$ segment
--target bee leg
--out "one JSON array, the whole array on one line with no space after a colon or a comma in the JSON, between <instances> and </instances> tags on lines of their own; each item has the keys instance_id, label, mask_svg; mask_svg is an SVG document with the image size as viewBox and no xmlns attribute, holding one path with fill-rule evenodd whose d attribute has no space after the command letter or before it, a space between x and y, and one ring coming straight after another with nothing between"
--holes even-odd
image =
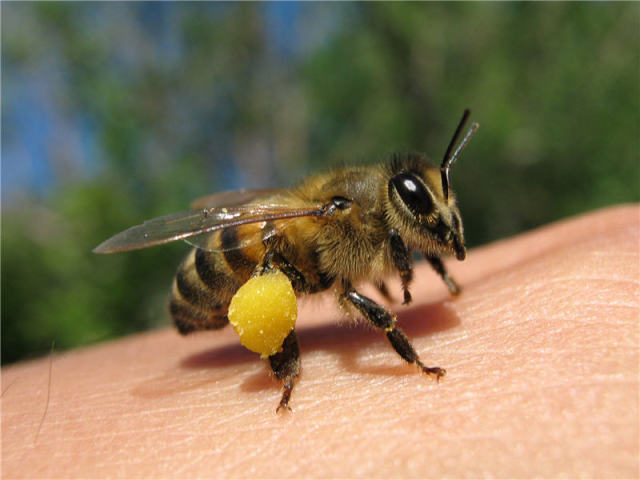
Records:
<instances>
[{"instance_id":1,"label":"bee leg","mask_svg":"<svg viewBox=\"0 0 640 480\"><path fill-rule=\"evenodd\" d=\"M269 250L264 257L261 268L261 273L263 274L276 268L286 275L288 277L292 284L293 289L298 292L308 293L311 289L304 275L282 255L272 250Z\"/></svg>"},{"instance_id":2,"label":"bee leg","mask_svg":"<svg viewBox=\"0 0 640 480\"><path fill-rule=\"evenodd\" d=\"M423 255L428 261L436 272L441 276L444 282L452 295L456 295L460 294L461 290L460 286L458 285L452 277L450 277L440 257L434 256L429 256L425 254Z\"/></svg>"},{"instance_id":3,"label":"bee leg","mask_svg":"<svg viewBox=\"0 0 640 480\"><path fill-rule=\"evenodd\" d=\"M293 265L285 258L278 254L276 261L277 267L288 277L292 284L293 289L297 292L306 292L310 289L307 281L304 275Z\"/></svg>"},{"instance_id":4,"label":"bee leg","mask_svg":"<svg viewBox=\"0 0 640 480\"><path fill-rule=\"evenodd\" d=\"M276 412L278 412L282 409L290 411L289 402L293 388L300 372L299 348L295 332L293 329L290 334L285 339L282 346L282 351L270 356L269 361L272 369L276 377L283 381L283 392L282 397Z\"/></svg>"},{"instance_id":5,"label":"bee leg","mask_svg":"<svg viewBox=\"0 0 640 480\"><path fill-rule=\"evenodd\" d=\"M381 282L375 284L375 286L379 292L384 298L387 302L392 303L396 302L395 301L393 297L392 297L385 282L381 280Z\"/></svg>"},{"instance_id":6,"label":"bee leg","mask_svg":"<svg viewBox=\"0 0 640 480\"><path fill-rule=\"evenodd\" d=\"M413 270L411 254L404 243L397 230L391 229L389 234L392 258L395 266L399 272L402 284L404 295L404 299L403 304L409 304L412 300L408 287L413 277Z\"/></svg>"},{"instance_id":7,"label":"bee leg","mask_svg":"<svg viewBox=\"0 0 640 480\"><path fill-rule=\"evenodd\" d=\"M395 350L403 359L409 363L417 365L421 372L429 374L435 375L437 380L446 374L445 369L438 367L428 367L423 364L415 350L406 336L400 329L395 326L396 318L384 308L376 303L368 297L362 295L352 288L347 288L345 292L342 294L342 298L350 303L370 321L375 326L385 331L388 339Z\"/></svg>"}]
</instances>

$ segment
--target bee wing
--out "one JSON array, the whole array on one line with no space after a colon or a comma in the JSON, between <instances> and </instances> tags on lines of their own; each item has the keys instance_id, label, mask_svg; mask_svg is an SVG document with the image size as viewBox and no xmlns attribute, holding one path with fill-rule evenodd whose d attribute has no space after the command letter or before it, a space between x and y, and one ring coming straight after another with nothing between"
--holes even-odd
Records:
<instances>
[{"instance_id":1,"label":"bee wing","mask_svg":"<svg viewBox=\"0 0 640 480\"><path fill-rule=\"evenodd\" d=\"M259 198L269 197L283 192L284 189L243 189L239 190L226 191L204 196L195 200L190 204L190 208L194 209L228 207L243 205L253 201Z\"/></svg>"},{"instance_id":2,"label":"bee wing","mask_svg":"<svg viewBox=\"0 0 640 480\"><path fill-rule=\"evenodd\" d=\"M185 238L185 242L200 249L208 251L227 251L245 248L261 242L284 230L296 220L296 218L281 219L269 230L257 229L249 234L244 234L238 237L234 244L226 247L220 246L213 248L210 240L212 234L208 233Z\"/></svg>"},{"instance_id":3,"label":"bee wing","mask_svg":"<svg viewBox=\"0 0 640 480\"><path fill-rule=\"evenodd\" d=\"M112 253L145 248L197 236L204 238L207 234L219 229L247 224L277 220L283 220L307 216L323 216L330 212L328 205L316 204L301 208L292 208L283 204L272 203L270 204L244 205L233 207L225 207L186 211L156 218L130 228L108 239L93 250L94 253Z\"/></svg>"}]
</instances>

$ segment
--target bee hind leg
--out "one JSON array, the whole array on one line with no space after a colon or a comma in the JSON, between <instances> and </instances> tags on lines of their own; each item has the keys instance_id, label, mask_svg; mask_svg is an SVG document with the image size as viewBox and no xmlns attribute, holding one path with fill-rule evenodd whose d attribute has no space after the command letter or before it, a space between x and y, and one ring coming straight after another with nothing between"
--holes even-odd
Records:
<instances>
[{"instance_id":1,"label":"bee hind leg","mask_svg":"<svg viewBox=\"0 0 640 480\"><path fill-rule=\"evenodd\" d=\"M347 301L351 304L368 320L376 327L384 330L389 341L397 353L406 361L411 364L416 364L421 372L436 376L437 380L446 374L445 369L438 367L428 367L423 364L414 348L407 337L399 328L395 326L396 318L383 307L379 305L368 297L362 295L352 288L347 288L341 298Z\"/></svg>"},{"instance_id":2,"label":"bee hind leg","mask_svg":"<svg viewBox=\"0 0 640 480\"><path fill-rule=\"evenodd\" d=\"M296 381L300 373L300 359L299 348L296 335L293 329L285 339L282 346L282 351L270 356L269 361L272 369L276 377L283 381L283 392L282 397L276 411L286 410L291 411L289 404L290 398Z\"/></svg>"}]
</instances>

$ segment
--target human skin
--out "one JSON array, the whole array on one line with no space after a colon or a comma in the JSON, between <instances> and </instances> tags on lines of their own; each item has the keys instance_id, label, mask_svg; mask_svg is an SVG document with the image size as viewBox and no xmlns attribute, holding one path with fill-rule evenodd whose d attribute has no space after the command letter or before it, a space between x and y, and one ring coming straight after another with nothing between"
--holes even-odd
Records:
<instances>
[{"instance_id":1,"label":"human skin","mask_svg":"<svg viewBox=\"0 0 640 480\"><path fill-rule=\"evenodd\" d=\"M118 477L123 478L266 477L599 477L638 478L640 207L634 204L598 211L470 251L466 262L448 261L447 267L464 289L455 299L427 264L416 265L412 305L405 307L394 306L400 324L427 365L446 367L448 374L438 382L401 361L382 333L346 322L330 297L302 302L298 323L303 371L292 398L293 413L275 414L281 387L258 356L242 348L232 328L182 337L169 328L15 365L2 369L2 478ZM392 294L400 298L399 283L392 283Z\"/></svg>"}]
</instances>

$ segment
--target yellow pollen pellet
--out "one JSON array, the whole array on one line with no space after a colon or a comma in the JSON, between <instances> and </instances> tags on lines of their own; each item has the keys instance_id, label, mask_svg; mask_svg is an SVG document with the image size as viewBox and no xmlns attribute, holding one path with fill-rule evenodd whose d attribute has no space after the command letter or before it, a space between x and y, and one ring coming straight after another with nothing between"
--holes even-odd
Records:
<instances>
[{"instance_id":1,"label":"yellow pollen pellet","mask_svg":"<svg viewBox=\"0 0 640 480\"><path fill-rule=\"evenodd\" d=\"M286 275L278 270L253 277L240 287L231 300L228 312L229 321L240 338L242 345L266 358L280 351L284 340L294 327L297 316L297 300L290 281Z\"/></svg>"}]
</instances>

